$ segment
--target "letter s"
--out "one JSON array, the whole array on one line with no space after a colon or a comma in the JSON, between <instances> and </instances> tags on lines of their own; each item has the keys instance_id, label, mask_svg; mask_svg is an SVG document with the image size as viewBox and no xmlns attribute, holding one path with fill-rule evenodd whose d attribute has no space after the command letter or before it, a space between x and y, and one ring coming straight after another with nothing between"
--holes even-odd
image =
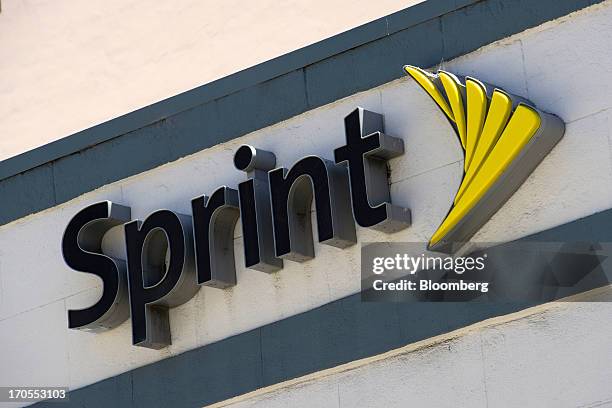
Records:
<instances>
[{"instance_id":1,"label":"letter s","mask_svg":"<svg viewBox=\"0 0 612 408\"><path fill-rule=\"evenodd\" d=\"M131 216L131 208L107 201L103 201L84 208L69 221L62 239L62 252L64 260L69 267L77 271L97 275L103 282L102 295L96 303L88 308L68 311L68 321L70 329L78 329L96 332L108 330L117 326L129 318L129 308L126 266L125 262L102 254L101 244L104 234L111 228L129 221Z\"/></svg>"}]
</instances>

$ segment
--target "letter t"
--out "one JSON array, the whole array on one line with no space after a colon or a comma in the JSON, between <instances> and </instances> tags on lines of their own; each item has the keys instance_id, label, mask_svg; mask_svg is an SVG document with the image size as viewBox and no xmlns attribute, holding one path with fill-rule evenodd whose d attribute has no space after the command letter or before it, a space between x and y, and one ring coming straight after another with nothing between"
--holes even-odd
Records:
<instances>
[{"instance_id":1,"label":"letter t","mask_svg":"<svg viewBox=\"0 0 612 408\"><path fill-rule=\"evenodd\" d=\"M349 168L350 185L354 217L358 225L371 228L388 233L396 232L409 226L411 221L410 210L405 208L392 205L387 177L387 160L402 155L404 151L403 140L383 134L383 116L359 107L345 118L346 145L335 149L335 162L339 164L347 161Z\"/></svg>"}]
</instances>

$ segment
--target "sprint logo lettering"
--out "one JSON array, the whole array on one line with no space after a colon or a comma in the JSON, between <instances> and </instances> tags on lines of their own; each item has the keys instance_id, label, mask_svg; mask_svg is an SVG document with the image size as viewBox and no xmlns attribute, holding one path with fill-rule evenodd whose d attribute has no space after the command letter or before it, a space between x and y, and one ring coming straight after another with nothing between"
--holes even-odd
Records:
<instances>
[{"instance_id":1,"label":"sprint logo lettering","mask_svg":"<svg viewBox=\"0 0 612 408\"><path fill-rule=\"evenodd\" d=\"M411 226L410 209L391 204L387 161L404 154L404 139L385 134L382 114L358 108L344 118L345 144L333 150L333 160L318 156L303 157L288 168L277 166L275 153L244 144L234 153L234 167L244 176L237 186L220 186L210 194L192 198L190 214L182 214L166 209L157 210L142 219L132 219L131 207L108 201L98 202L83 209L69 221L62 239L62 254L67 265L77 271L97 275L103 282L103 292L98 302L87 308L68 311L69 328L98 332L112 329L131 317L133 345L159 349L171 344L169 309L188 302L203 285L222 290L238 284L234 253L234 229L240 218L243 233L244 267L265 273L273 273L283 268L285 262L306 262L315 256L312 217L316 217L318 243L343 249L357 243L356 224L363 228L371 228L391 234ZM465 152L464 176L449 213L428 243L430 250L454 253L504 204L563 135L565 126L558 118L540 111L521 99L469 77L462 79L443 71L435 75L408 65L404 69L431 97L442 110L454 128ZM122 225L125 241L125 259L114 259L102 252L102 241L107 230ZM309 211L314 201L316 213Z\"/></svg>"}]
</instances>

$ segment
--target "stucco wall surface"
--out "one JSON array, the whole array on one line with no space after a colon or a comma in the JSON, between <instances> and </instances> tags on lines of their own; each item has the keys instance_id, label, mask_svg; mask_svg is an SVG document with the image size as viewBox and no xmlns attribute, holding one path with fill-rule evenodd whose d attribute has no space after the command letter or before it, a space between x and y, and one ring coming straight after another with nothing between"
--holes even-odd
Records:
<instances>
[{"instance_id":1,"label":"stucco wall surface","mask_svg":"<svg viewBox=\"0 0 612 408\"><path fill-rule=\"evenodd\" d=\"M487 321L372 358L321 372L213 405L210 407L249 408L304 407L335 408L383 407L396 408L411 406L431 407L612 407L612 393L608 387L612 374L612 358L608 339L612 335L609 323L612 307L611 303L563 303L538 307ZM612 288L607 288L588 298L609 302L612 298Z\"/></svg>"}]
</instances>

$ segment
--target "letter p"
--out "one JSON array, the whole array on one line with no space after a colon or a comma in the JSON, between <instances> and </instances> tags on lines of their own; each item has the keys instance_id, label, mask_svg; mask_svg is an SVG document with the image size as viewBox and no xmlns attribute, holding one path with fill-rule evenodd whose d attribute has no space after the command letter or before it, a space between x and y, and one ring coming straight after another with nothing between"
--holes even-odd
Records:
<instances>
[{"instance_id":1,"label":"letter p","mask_svg":"<svg viewBox=\"0 0 612 408\"><path fill-rule=\"evenodd\" d=\"M159 349L171 344L171 337L168 313L168 309L184 303L194 296L198 289L193 262L193 241L190 217L165 210L159 210L149 215L144 222L136 220L125 224L125 230L133 340L134 345L155 349Z\"/></svg>"}]
</instances>

